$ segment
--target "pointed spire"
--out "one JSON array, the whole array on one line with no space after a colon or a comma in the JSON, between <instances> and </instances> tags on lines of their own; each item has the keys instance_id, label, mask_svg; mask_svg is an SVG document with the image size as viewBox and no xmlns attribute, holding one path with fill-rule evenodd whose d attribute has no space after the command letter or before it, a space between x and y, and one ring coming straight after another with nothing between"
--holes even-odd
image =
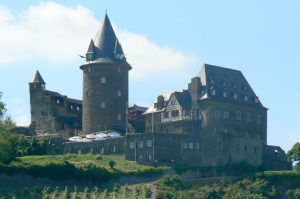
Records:
<instances>
[{"instance_id":1,"label":"pointed spire","mask_svg":"<svg viewBox=\"0 0 300 199\"><path fill-rule=\"evenodd\" d=\"M33 78L29 83L36 83L45 84L45 82L40 74L38 70L37 70Z\"/></svg>"},{"instance_id":2,"label":"pointed spire","mask_svg":"<svg viewBox=\"0 0 300 199\"><path fill-rule=\"evenodd\" d=\"M93 39L91 39L88 49L87 53L93 53L94 51L94 45L95 47Z\"/></svg>"},{"instance_id":3,"label":"pointed spire","mask_svg":"<svg viewBox=\"0 0 300 199\"><path fill-rule=\"evenodd\" d=\"M96 60L100 58L109 58L115 60L121 60L120 57L123 57L123 61L125 57L123 51L123 50L116 36L109 19L107 13L106 13L101 27L97 33L95 38L93 42L91 41L88 51L88 53L89 53L93 52L93 60ZM92 51L91 52L91 48L92 44L94 46Z\"/></svg>"},{"instance_id":4,"label":"pointed spire","mask_svg":"<svg viewBox=\"0 0 300 199\"><path fill-rule=\"evenodd\" d=\"M90 61L93 60L94 54L94 49L95 47L93 39L91 39L88 49L87 53L86 54L86 61Z\"/></svg>"}]
</instances>

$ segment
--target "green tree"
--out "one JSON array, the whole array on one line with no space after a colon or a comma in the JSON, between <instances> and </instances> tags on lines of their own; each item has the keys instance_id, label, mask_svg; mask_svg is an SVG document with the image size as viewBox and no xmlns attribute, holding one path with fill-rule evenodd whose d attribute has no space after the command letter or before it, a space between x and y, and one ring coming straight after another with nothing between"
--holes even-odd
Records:
<instances>
[{"instance_id":1,"label":"green tree","mask_svg":"<svg viewBox=\"0 0 300 199\"><path fill-rule=\"evenodd\" d=\"M8 163L16 157L16 144L17 136L11 134L6 131L0 129L0 162L4 163Z\"/></svg>"},{"instance_id":2,"label":"green tree","mask_svg":"<svg viewBox=\"0 0 300 199\"><path fill-rule=\"evenodd\" d=\"M4 103L4 102L1 101L2 93L1 91L0 93L0 121L2 119L6 111L6 107Z\"/></svg>"},{"instance_id":3,"label":"green tree","mask_svg":"<svg viewBox=\"0 0 300 199\"><path fill-rule=\"evenodd\" d=\"M287 154L289 160L295 162L297 165L299 169L300 163L300 143L298 142L292 147L293 148L289 150Z\"/></svg>"}]
</instances>

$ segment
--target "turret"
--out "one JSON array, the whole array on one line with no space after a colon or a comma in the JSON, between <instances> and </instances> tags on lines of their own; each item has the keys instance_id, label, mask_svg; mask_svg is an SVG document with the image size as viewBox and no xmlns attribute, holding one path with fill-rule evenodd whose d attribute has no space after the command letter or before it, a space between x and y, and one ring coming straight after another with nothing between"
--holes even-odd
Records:
<instances>
[{"instance_id":1,"label":"turret","mask_svg":"<svg viewBox=\"0 0 300 199\"><path fill-rule=\"evenodd\" d=\"M126 131L127 123L128 91L128 71L131 70L131 66L127 62L122 48L114 32L107 14L106 13L102 25L95 38L91 40L86 55L86 60L80 67L83 71L83 133L89 133L99 131L112 129L122 131Z\"/></svg>"},{"instance_id":2,"label":"turret","mask_svg":"<svg viewBox=\"0 0 300 199\"><path fill-rule=\"evenodd\" d=\"M30 90L31 91L37 90L36 91L40 90L42 90L40 91L45 90L45 84L46 84L39 72L38 69L33 77L33 79L29 82Z\"/></svg>"},{"instance_id":3,"label":"turret","mask_svg":"<svg viewBox=\"0 0 300 199\"><path fill-rule=\"evenodd\" d=\"M31 126L35 127L39 117L40 117L43 112L43 108L42 108L45 89L45 84L46 84L39 72L40 71L36 71L35 75L34 75L32 80L29 82L30 100L31 121Z\"/></svg>"}]
</instances>

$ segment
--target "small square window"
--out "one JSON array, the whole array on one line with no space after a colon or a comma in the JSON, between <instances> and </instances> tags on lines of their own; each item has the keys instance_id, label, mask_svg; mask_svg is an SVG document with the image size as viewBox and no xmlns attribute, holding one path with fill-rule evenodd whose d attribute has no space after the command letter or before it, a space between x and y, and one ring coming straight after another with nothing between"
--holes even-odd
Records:
<instances>
[{"instance_id":1,"label":"small square window","mask_svg":"<svg viewBox=\"0 0 300 199\"><path fill-rule=\"evenodd\" d=\"M216 90L211 90L211 95L214 96L216 95Z\"/></svg>"},{"instance_id":2,"label":"small square window","mask_svg":"<svg viewBox=\"0 0 300 199\"><path fill-rule=\"evenodd\" d=\"M130 149L134 149L135 147L135 143L133 142L129 142L129 147Z\"/></svg>"},{"instance_id":3,"label":"small square window","mask_svg":"<svg viewBox=\"0 0 300 199\"><path fill-rule=\"evenodd\" d=\"M107 103L103 102L100 104L100 108L104 109L105 107L106 109L106 104Z\"/></svg>"},{"instance_id":4,"label":"small square window","mask_svg":"<svg viewBox=\"0 0 300 199\"><path fill-rule=\"evenodd\" d=\"M147 140L147 147L152 147L152 140Z\"/></svg>"},{"instance_id":5,"label":"small square window","mask_svg":"<svg viewBox=\"0 0 300 199\"><path fill-rule=\"evenodd\" d=\"M143 148L143 141L138 141L138 148Z\"/></svg>"},{"instance_id":6,"label":"small square window","mask_svg":"<svg viewBox=\"0 0 300 199\"><path fill-rule=\"evenodd\" d=\"M233 97L235 100L238 99L238 94L234 93L233 96Z\"/></svg>"}]
</instances>

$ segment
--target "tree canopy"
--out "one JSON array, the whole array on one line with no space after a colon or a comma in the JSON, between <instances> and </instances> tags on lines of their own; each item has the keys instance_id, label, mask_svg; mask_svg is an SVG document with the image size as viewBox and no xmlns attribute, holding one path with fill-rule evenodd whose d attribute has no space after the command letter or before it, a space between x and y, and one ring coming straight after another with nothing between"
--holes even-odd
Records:
<instances>
[{"instance_id":1,"label":"tree canopy","mask_svg":"<svg viewBox=\"0 0 300 199\"><path fill-rule=\"evenodd\" d=\"M0 121L2 119L6 111L6 107L4 103L4 102L1 101L2 93L1 91L0 93Z\"/></svg>"},{"instance_id":2,"label":"tree canopy","mask_svg":"<svg viewBox=\"0 0 300 199\"><path fill-rule=\"evenodd\" d=\"M287 155L289 159L290 160L294 162L296 162L297 165L300 165L300 143L298 142L295 144L294 145L291 150L288 151Z\"/></svg>"}]
</instances>

